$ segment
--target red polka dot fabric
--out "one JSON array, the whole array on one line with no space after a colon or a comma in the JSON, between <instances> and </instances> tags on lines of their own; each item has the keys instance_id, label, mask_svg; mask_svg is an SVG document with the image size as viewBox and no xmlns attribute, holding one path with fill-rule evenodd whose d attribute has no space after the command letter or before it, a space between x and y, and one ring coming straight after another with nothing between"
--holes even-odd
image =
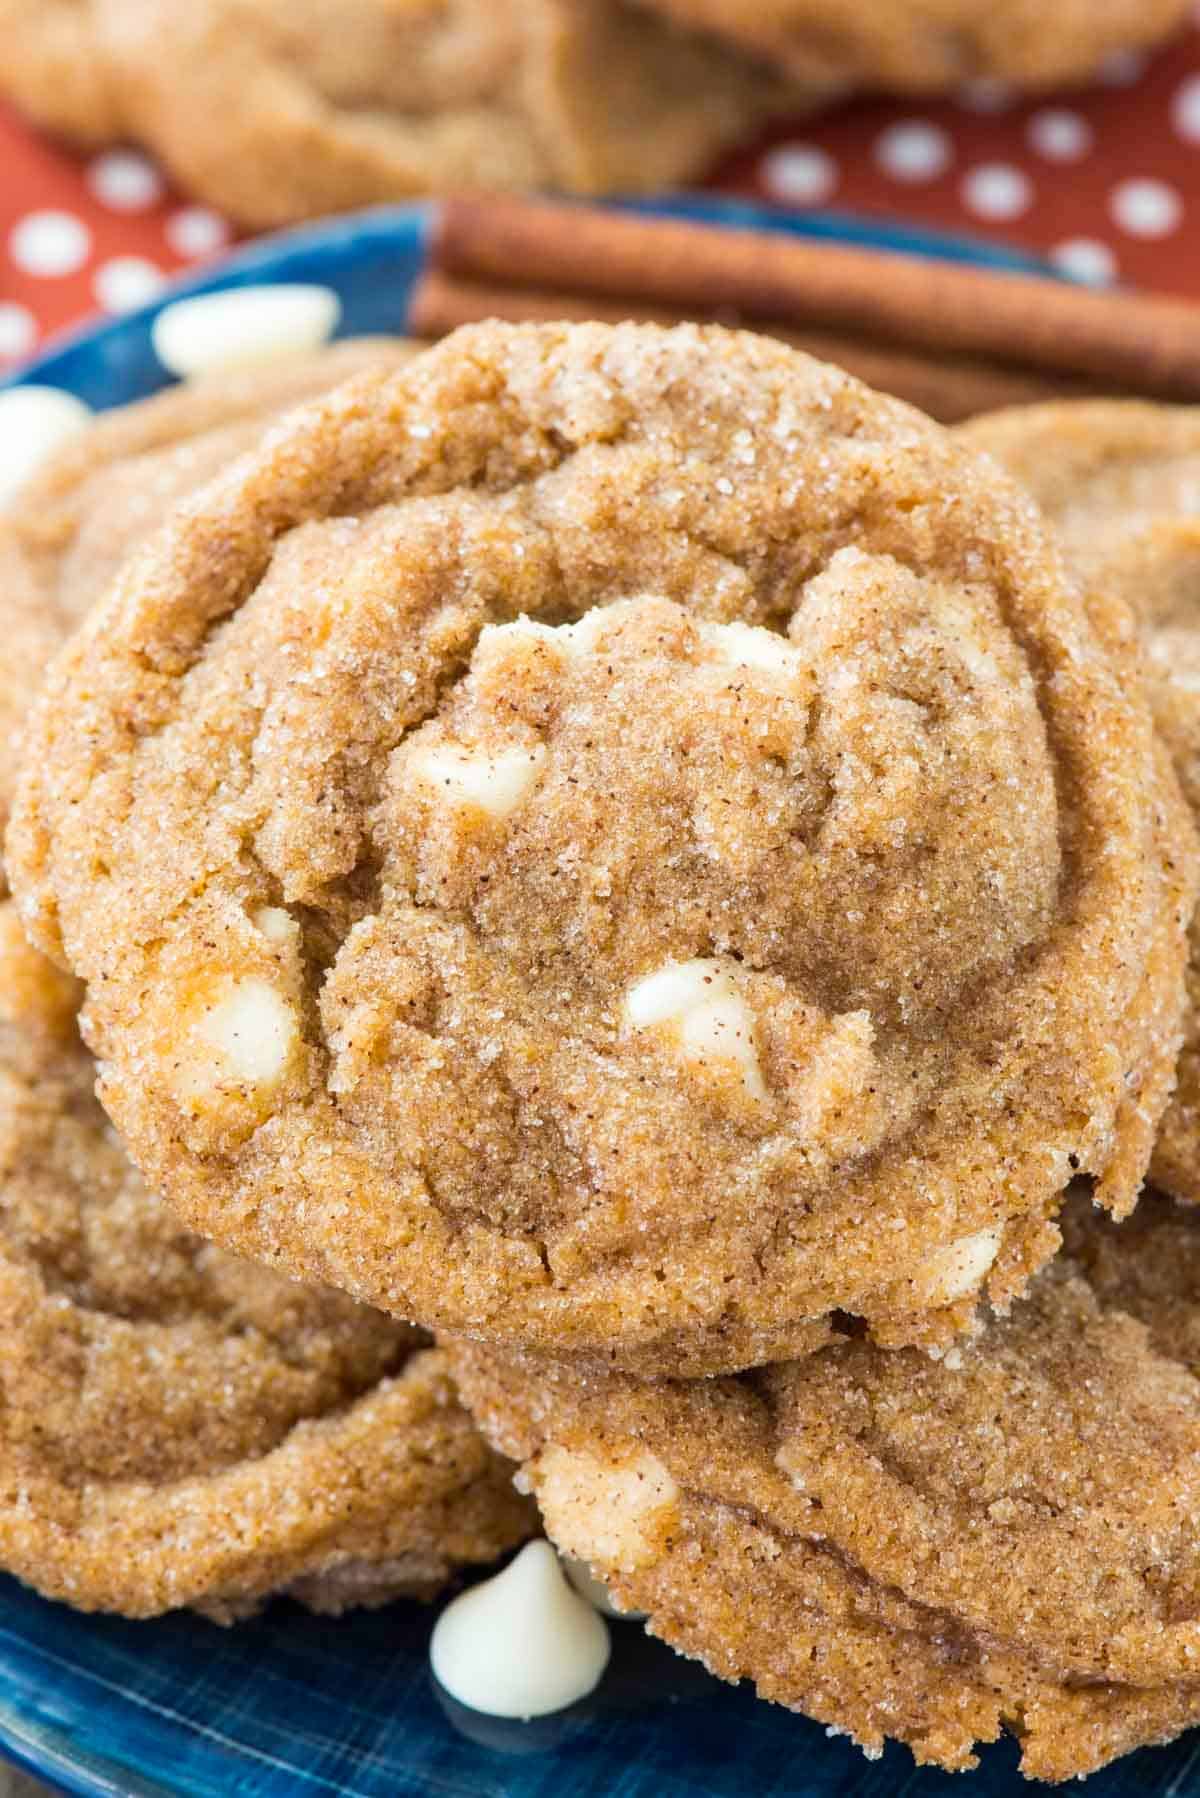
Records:
<instances>
[{"instance_id":1,"label":"red polka dot fabric","mask_svg":"<svg viewBox=\"0 0 1200 1798\"><path fill-rule=\"evenodd\" d=\"M730 161L713 184L724 190L791 206L834 208L878 218L901 219L1033 250L1080 280L1126 284L1200 299L1200 7L1195 21L1173 46L1152 60L1128 55L1112 59L1095 85L1086 91L1028 98L987 83L935 104L879 99L856 100L829 114L772 133L768 142Z\"/></svg>"},{"instance_id":2,"label":"red polka dot fabric","mask_svg":"<svg viewBox=\"0 0 1200 1798\"><path fill-rule=\"evenodd\" d=\"M715 189L795 209L830 208L965 233L1040 253L1080 280L1128 284L1200 299L1200 5L1194 22L1170 48L1154 59L1114 58L1090 90L1028 99L987 84L934 104L867 98L775 130L761 143L727 160L709 184ZM95 313L116 313L146 302L168 276L219 254L233 236L226 220L173 189L149 157L124 147L84 157L40 137L11 111L0 111L0 368L18 365L55 333Z\"/></svg>"}]
</instances>

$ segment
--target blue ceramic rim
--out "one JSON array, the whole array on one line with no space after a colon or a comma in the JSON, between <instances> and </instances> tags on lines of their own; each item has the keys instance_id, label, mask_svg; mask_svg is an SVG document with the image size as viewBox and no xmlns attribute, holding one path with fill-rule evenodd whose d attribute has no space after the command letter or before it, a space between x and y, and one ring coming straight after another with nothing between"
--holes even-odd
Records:
<instances>
[{"instance_id":1,"label":"blue ceramic rim","mask_svg":"<svg viewBox=\"0 0 1200 1798\"><path fill-rule=\"evenodd\" d=\"M156 358L149 339L154 320L166 306L181 298L267 282L317 283L335 288L343 305L336 336L407 331L409 291L425 263L435 208L434 203L377 207L256 240L197 273L167 283L153 301L127 314L86 324L51 343L39 356L0 380L0 390L30 382L65 388L98 411L149 395L171 380ZM689 194L651 201L619 202L618 208L649 216L688 217L731 228L754 228L817 242L838 242L1009 272L1061 278L1047 263L1021 251L931 229L888 223L836 212L795 213L723 196ZM394 309L384 296L389 287L395 291Z\"/></svg>"}]
</instances>

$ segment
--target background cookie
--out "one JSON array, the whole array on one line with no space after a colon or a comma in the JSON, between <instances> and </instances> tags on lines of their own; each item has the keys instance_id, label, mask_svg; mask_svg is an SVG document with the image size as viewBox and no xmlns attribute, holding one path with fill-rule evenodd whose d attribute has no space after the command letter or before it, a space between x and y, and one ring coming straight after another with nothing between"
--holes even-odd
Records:
<instances>
[{"instance_id":1,"label":"background cookie","mask_svg":"<svg viewBox=\"0 0 1200 1798\"><path fill-rule=\"evenodd\" d=\"M804 82L921 91L954 88L985 77L1036 87L1082 81L1093 75L1107 55L1156 43L1180 23L1187 9L1186 0L1104 0L1070 0L1050 10L1030 0L812 0L646 0L653 7L687 25L725 35Z\"/></svg>"},{"instance_id":2,"label":"background cookie","mask_svg":"<svg viewBox=\"0 0 1200 1798\"><path fill-rule=\"evenodd\" d=\"M1143 629L1146 683L1157 725L1171 753L1181 785L1194 814L1200 817L1200 410L1126 401L1096 401L1023 408L987 416L961 429L965 440L996 455L1033 493L1058 528L1071 561L1090 590L1114 593L1134 609ZM1175 1091L1161 1126L1150 1168L1154 1180L1177 1196L1200 1201L1200 925L1192 921L1187 1011Z\"/></svg>"},{"instance_id":3,"label":"background cookie","mask_svg":"<svg viewBox=\"0 0 1200 1798\"><path fill-rule=\"evenodd\" d=\"M0 902L0 1564L48 1594L80 1606L143 1615L192 1603L225 1621L280 1589L328 1611L437 1589L461 1563L489 1560L529 1531L531 1514L511 1490L511 1471L485 1448L456 1399L442 1359L416 1333L331 1291L303 1288L190 1237L142 1185L93 1096L95 1070L75 1031L79 989L25 944L11 902ZM7 649L0 707L7 742L53 649L130 549L194 485L257 439L278 407L370 363L394 364L410 353L406 346L379 341L207 381L103 418L29 486L0 530ZM0 772L0 801L7 809L7 764Z\"/></svg>"},{"instance_id":4,"label":"background cookie","mask_svg":"<svg viewBox=\"0 0 1200 1798\"><path fill-rule=\"evenodd\" d=\"M547 1363L457 1344L451 1358L466 1398L496 1446L524 1463L522 1483L537 1496L551 1539L590 1564L625 1607L648 1612L650 1630L728 1679L752 1678L762 1696L803 1710L877 1752L889 1736L909 1743L917 1760L956 1769L974 1765L974 1748L1008 1728L1020 1737L1023 1772L1052 1780L1083 1773L1144 1742L1166 1739L1200 1718L1197 1519L1200 1514L1200 1384L1194 1374L1200 1280L1200 1228L1165 1200L1145 1200L1130 1226L1103 1225L1085 1200L1066 1214L1070 1255L1039 1275L1025 1301L944 1360L850 1341L800 1362L721 1381L641 1383L612 1374L581 1382Z\"/></svg>"},{"instance_id":5,"label":"background cookie","mask_svg":"<svg viewBox=\"0 0 1200 1798\"><path fill-rule=\"evenodd\" d=\"M77 0L69 6L0 0L0 20L13 47L13 64L0 85L45 124L89 140L134 137L150 145L185 186L251 227L271 227L299 218L461 186L527 189L551 186L587 193L657 189L701 172L720 149L753 130L771 111L794 111L805 96L734 52L613 0L213 0Z\"/></svg>"},{"instance_id":6,"label":"background cookie","mask_svg":"<svg viewBox=\"0 0 1200 1798\"><path fill-rule=\"evenodd\" d=\"M151 1182L204 1234L427 1324L649 1370L714 1371L807 1351L825 1338L834 1308L863 1313L883 1340L941 1342L968 1325L981 1286L1002 1303L1058 1243L1053 1216L1075 1167L1116 1210L1133 1202L1174 1063L1191 870L1180 800L1158 768L1149 717L1106 658L1027 501L925 419L781 345L711 329L492 326L461 333L394 376L365 376L300 416L211 486L125 568L59 667L33 733L13 866L38 939L85 974L103 1097Z\"/></svg>"},{"instance_id":7,"label":"background cookie","mask_svg":"<svg viewBox=\"0 0 1200 1798\"><path fill-rule=\"evenodd\" d=\"M5 95L48 129L90 144L119 137L121 116L107 59L100 52L93 0L0 0L0 23L17 52L0 77Z\"/></svg>"}]
</instances>

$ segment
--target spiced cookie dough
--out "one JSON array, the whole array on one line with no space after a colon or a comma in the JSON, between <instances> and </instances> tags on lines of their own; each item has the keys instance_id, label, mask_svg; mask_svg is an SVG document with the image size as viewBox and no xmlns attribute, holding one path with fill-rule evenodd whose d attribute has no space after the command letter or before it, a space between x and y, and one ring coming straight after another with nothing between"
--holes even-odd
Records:
<instances>
[{"instance_id":1,"label":"spiced cookie dough","mask_svg":"<svg viewBox=\"0 0 1200 1798\"><path fill-rule=\"evenodd\" d=\"M1094 401L1021 408L984 417L961 429L964 440L995 455L1029 488L1058 528L1071 562L1086 588L1115 594L1133 607L1142 625L1146 683L1154 715L1193 813L1200 817L1200 409L1131 401ZM1192 924L1184 1043L1174 1095L1162 1122L1151 1165L1153 1180L1175 1195L1200 1202L1200 925Z\"/></svg>"},{"instance_id":2,"label":"spiced cookie dough","mask_svg":"<svg viewBox=\"0 0 1200 1798\"><path fill-rule=\"evenodd\" d=\"M57 666L31 736L9 867L37 941L84 976L102 1097L149 1180L201 1234L414 1320L495 1341L655 1371L715 1372L808 1351L826 1338L834 1309L865 1316L881 1340L940 1343L969 1326L981 1288L1002 1305L1058 1244L1054 1216L1073 1170L1093 1173L1101 1202L1120 1213L1133 1204L1174 1065L1193 868L1186 822L1135 686L1114 669L1025 496L918 414L779 344L710 327L489 326L462 332L395 374L365 375L294 418L190 504L123 571Z\"/></svg>"},{"instance_id":3,"label":"spiced cookie dough","mask_svg":"<svg viewBox=\"0 0 1200 1798\"><path fill-rule=\"evenodd\" d=\"M460 1388L496 1447L523 1463L521 1484L536 1495L551 1539L589 1564L623 1607L647 1613L649 1630L727 1679L751 1678L761 1696L804 1711L876 1754L890 1737L908 1743L917 1761L957 1770L975 1765L977 1747L1008 1729L1018 1737L1027 1776L1061 1781L1200 1721L1200 1381L1196 1379L1200 1238L1195 1215L1149 1197L1129 1225L1102 1224L1086 1199L1066 1212L1069 1253L1043 1272L1008 1317L942 1359L853 1339L801 1361L719 1381L642 1383L615 1373L580 1380L548 1362L459 1343L450 1354Z\"/></svg>"},{"instance_id":4,"label":"spiced cookie dough","mask_svg":"<svg viewBox=\"0 0 1200 1798\"><path fill-rule=\"evenodd\" d=\"M266 228L325 213L459 187L522 189L553 187L584 193L655 190L701 174L716 155L777 112L795 112L810 96L725 46L616 0L246 0L38 0L0 0L0 17L10 48L0 87L39 121L88 142L134 137L154 150L183 185L248 226Z\"/></svg>"},{"instance_id":5,"label":"spiced cookie dough","mask_svg":"<svg viewBox=\"0 0 1200 1798\"><path fill-rule=\"evenodd\" d=\"M93 1095L95 1068L74 1027L80 989L25 944L11 901L0 902L0 1567L72 1605L142 1616L189 1604L227 1621L281 1590L330 1612L436 1590L464 1563L487 1561L530 1531L530 1510L511 1490L511 1470L485 1448L456 1399L443 1361L417 1333L330 1290L306 1289L191 1237L141 1183ZM407 356L407 347L380 341L207 381L105 417L51 463L0 525L0 566L7 632L0 716L7 742L36 685L43 662L137 540L197 483L257 439L279 406L320 389L348 370ZM0 767L0 805L7 811L7 762Z\"/></svg>"},{"instance_id":6,"label":"spiced cookie dough","mask_svg":"<svg viewBox=\"0 0 1200 1798\"><path fill-rule=\"evenodd\" d=\"M684 25L721 35L804 83L933 93L987 78L1037 88L1092 79L1109 55L1154 45L1175 30L1187 12L1186 0L1104 0L1071 0L1050 9L1031 0L807 0L643 0L655 10Z\"/></svg>"}]
</instances>

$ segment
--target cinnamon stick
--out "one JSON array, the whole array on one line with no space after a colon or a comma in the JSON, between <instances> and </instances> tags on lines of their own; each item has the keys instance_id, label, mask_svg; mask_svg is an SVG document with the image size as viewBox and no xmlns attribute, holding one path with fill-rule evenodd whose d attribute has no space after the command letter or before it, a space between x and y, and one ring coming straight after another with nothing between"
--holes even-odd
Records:
<instances>
[{"instance_id":1,"label":"cinnamon stick","mask_svg":"<svg viewBox=\"0 0 1200 1798\"><path fill-rule=\"evenodd\" d=\"M1076 397L1094 389L1072 377L1058 377L965 359L940 358L909 349L861 340L825 329L797 329L762 320L757 328L840 366L877 389L906 400L942 422L955 423L982 411L1062 397ZM463 280L433 268L418 280L410 302L407 327L415 336L436 338L466 324L497 317L515 322L594 319L614 323L629 319L670 324L687 317L704 320L715 316L701 307L684 312L634 301L622 301Z\"/></svg>"},{"instance_id":2,"label":"cinnamon stick","mask_svg":"<svg viewBox=\"0 0 1200 1798\"><path fill-rule=\"evenodd\" d=\"M1164 298L1095 290L1036 276L990 271L890 252L804 241L767 233L540 200L463 196L445 201L435 221L434 260L444 272L470 279L629 303L631 296L647 306L768 321L791 328L813 327L944 356L977 357L996 364L1085 377L1106 390L1200 400L1200 307Z\"/></svg>"}]
</instances>

